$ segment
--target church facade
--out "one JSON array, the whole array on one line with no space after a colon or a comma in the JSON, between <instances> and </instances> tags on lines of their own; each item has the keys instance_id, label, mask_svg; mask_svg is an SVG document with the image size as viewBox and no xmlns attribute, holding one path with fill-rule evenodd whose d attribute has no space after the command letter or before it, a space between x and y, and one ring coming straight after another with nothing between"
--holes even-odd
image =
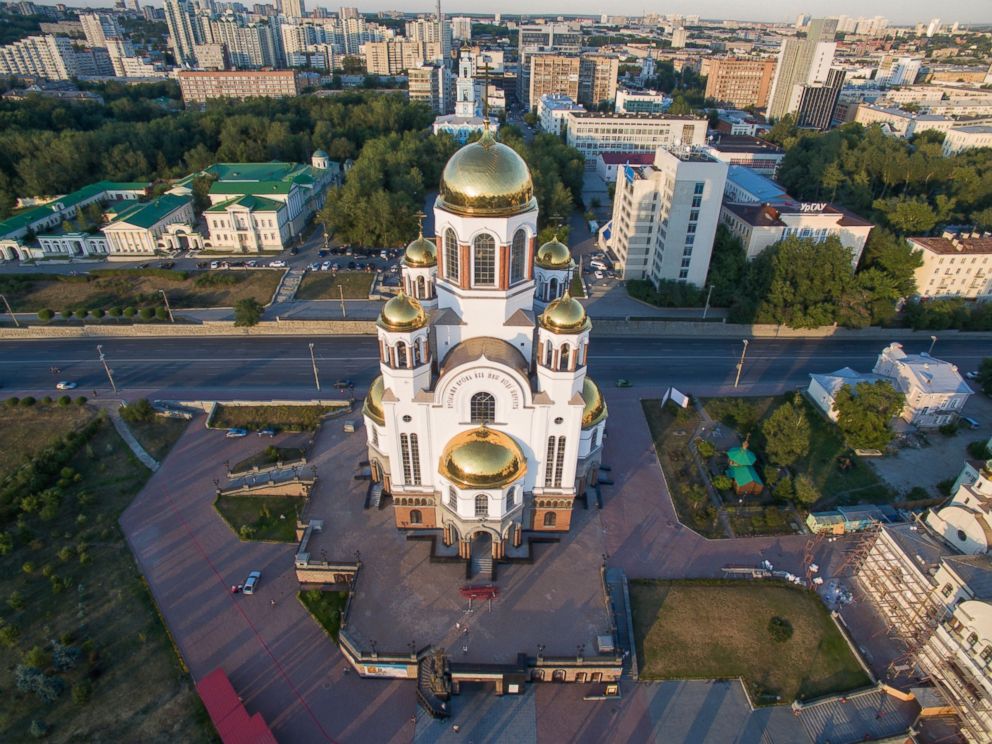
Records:
<instances>
[{"instance_id":1,"label":"church facade","mask_svg":"<svg viewBox=\"0 0 992 744\"><path fill-rule=\"evenodd\" d=\"M528 167L512 149L497 142L488 129L479 141L462 147L446 164L434 210L435 240L421 236L407 247L403 261L403 288L385 305L377 322L381 376L373 382L363 407L372 477L390 497L398 529L435 530L466 559L480 543L498 561L510 546L520 546L528 533L569 531L574 502L597 480L608 408L598 388L586 373L591 324L581 304L567 292L575 266L567 247L556 240L537 246L537 206Z\"/></svg>"}]
</instances>

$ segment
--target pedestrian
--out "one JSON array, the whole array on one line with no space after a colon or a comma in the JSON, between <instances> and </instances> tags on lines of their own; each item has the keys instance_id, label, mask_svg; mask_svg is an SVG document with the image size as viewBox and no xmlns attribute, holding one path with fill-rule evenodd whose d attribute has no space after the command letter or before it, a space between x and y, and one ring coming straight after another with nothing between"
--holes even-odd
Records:
<instances>
[{"instance_id":1,"label":"pedestrian","mask_svg":"<svg viewBox=\"0 0 992 744\"><path fill-rule=\"evenodd\" d=\"M96 398L98 397L98 393L96 389L95 388L92 392L93 397Z\"/></svg>"},{"instance_id":2,"label":"pedestrian","mask_svg":"<svg viewBox=\"0 0 992 744\"><path fill-rule=\"evenodd\" d=\"M276 606L276 602L273 598L271 601L270 599L271 605L272 609L273 608Z\"/></svg>"},{"instance_id":3,"label":"pedestrian","mask_svg":"<svg viewBox=\"0 0 992 744\"><path fill-rule=\"evenodd\" d=\"M459 733L460 731L460 727L458 724L454 724L452 727L453 732L455 733Z\"/></svg>"}]
</instances>

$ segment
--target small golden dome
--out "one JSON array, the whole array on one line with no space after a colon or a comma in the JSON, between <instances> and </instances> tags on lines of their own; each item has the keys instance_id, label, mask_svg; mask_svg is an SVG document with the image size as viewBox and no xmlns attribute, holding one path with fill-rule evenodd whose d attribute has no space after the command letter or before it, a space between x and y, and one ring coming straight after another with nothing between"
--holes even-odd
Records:
<instances>
[{"instance_id":1,"label":"small golden dome","mask_svg":"<svg viewBox=\"0 0 992 744\"><path fill-rule=\"evenodd\" d=\"M363 406L363 414L373 420L381 426L385 424L384 413L382 406L382 400L384 392L384 381L381 374L371 384Z\"/></svg>"},{"instance_id":2,"label":"small golden dome","mask_svg":"<svg viewBox=\"0 0 992 744\"><path fill-rule=\"evenodd\" d=\"M528 167L522 158L511 148L496 141L491 132L486 130L480 140L462 147L449 159L442 173L438 205L457 214L474 215L503 216L521 213L537 206L533 194L533 183Z\"/></svg>"},{"instance_id":3,"label":"small golden dome","mask_svg":"<svg viewBox=\"0 0 992 744\"><path fill-rule=\"evenodd\" d=\"M501 432L483 426L459 434L450 440L441 455L439 468L440 474L461 488L501 488L519 479L526 473L527 465L522 451L511 437Z\"/></svg>"},{"instance_id":4,"label":"small golden dome","mask_svg":"<svg viewBox=\"0 0 992 744\"><path fill-rule=\"evenodd\" d=\"M540 267L550 269L558 269L567 268L574 265L572 259L568 246L560 242L556 236L552 241L547 242L538 249L535 259L536 264Z\"/></svg>"},{"instance_id":5,"label":"small golden dome","mask_svg":"<svg viewBox=\"0 0 992 744\"><path fill-rule=\"evenodd\" d=\"M415 331L428 325L428 318L421 304L414 298L409 296L401 290L395 297L387 301L382 310L378 321L378 325L388 331L401 332Z\"/></svg>"},{"instance_id":6,"label":"small golden dome","mask_svg":"<svg viewBox=\"0 0 992 744\"><path fill-rule=\"evenodd\" d=\"M549 331L571 333L585 330L591 325L583 307L576 299L572 298L567 288L565 293L559 298L550 302L539 319L540 325Z\"/></svg>"},{"instance_id":7,"label":"small golden dome","mask_svg":"<svg viewBox=\"0 0 992 744\"><path fill-rule=\"evenodd\" d=\"M423 268L432 267L437 265L437 249L434 242L424 237L422 232L418 238L409 244L406 248L403 259L404 265L415 268Z\"/></svg>"},{"instance_id":8,"label":"small golden dome","mask_svg":"<svg viewBox=\"0 0 992 744\"><path fill-rule=\"evenodd\" d=\"M582 418L582 428L589 428L597 424L608 416L608 412L606 404L598 387L593 380L586 376L583 384L582 395L584 402L584 406Z\"/></svg>"}]
</instances>

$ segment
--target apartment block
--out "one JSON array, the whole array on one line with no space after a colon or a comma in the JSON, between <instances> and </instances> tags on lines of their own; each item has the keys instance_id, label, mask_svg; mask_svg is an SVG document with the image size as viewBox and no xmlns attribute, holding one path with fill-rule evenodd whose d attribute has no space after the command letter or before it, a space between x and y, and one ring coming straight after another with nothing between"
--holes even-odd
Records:
<instances>
[{"instance_id":1,"label":"apartment block","mask_svg":"<svg viewBox=\"0 0 992 744\"><path fill-rule=\"evenodd\" d=\"M992 148L992 125L979 125L977 126L965 126L952 128L946 132L943 147L943 155L947 157L968 149L979 148Z\"/></svg>"},{"instance_id":2,"label":"apartment block","mask_svg":"<svg viewBox=\"0 0 992 744\"><path fill-rule=\"evenodd\" d=\"M945 231L941 237L912 237L908 239L911 248L923 257L923 264L914 272L918 294L923 297L943 297L954 296L970 299L987 299L992 297L992 233Z\"/></svg>"},{"instance_id":3,"label":"apartment block","mask_svg":"<svg viewBox=\"0 0 992 744\"><path fill-rule=\"evenodd\" d=\"M437 42L424 42L393 39L384 41L366 43L361 48L368 73L378 75L397 75L407 70L421 66L429 59L437 57L429 51L429 47L438 47Z\"/></svg>"},{"instance_id":4,"label":"apartment block","mask_svg":"<svg viewBox=\"0 0 992 744\"><path fill-rule=\"evenodd\" d=\"M76 58L71 39L64 36L43 35L45 36L30 36L10 44L0 47L0 75L25 75L42 77L51 80L69 80L78 74Z\"/></svg>"},{"instance_id":5,"label":"apartment block","mask_svg":"<svg viewBox=\"0 0 992 744\"><path fill-rule=\"evenodd\" d=\"M802 86L808 84L823 83L828 75L836 49L836 44L833 40L836 32L837 19L814 19L807 25L807 37L783 40L776 64L776 69L769 96L768 117L775 119L796 111L798 107Z\"/></svg>"},{"instance_id":6,"label":"apartment block","mask_svg":"<svg viewBox=\"0 0 992 744\"><path fill-rule=\"evenodd\" d=\"M706 98L711 98L722 104L739 108L755 107L766 109L776 64L773 59L725 58L710 60L705 93Z\"/></svg>"},{"instance_id":7,"label":"apartment block","mask_svg":"<svg viewBox=\"0 0 992 744\"><path fill-rule=\"evenodd\" d=\"M300 83L296 72L291 70L271 71L194 71L182 70L177 73L183 99L186 104L201 103L214 98L228 98L241 99L255 97L277 98L298 95L300 91Z\"/></svg>"},{"instance_id":8,"label":"apartment block","mask_svg":"<svg viewBox=\"0 0 992 744\"><path fill-rule=\"evenodd\" d=\"M658 148L653 163L648 166L624 165L618 172L612 221L609 226L608 246L622 265L624 279L647 279L656 285L663 280L684 281L702 287L707 275L728 167L693 148L682 147L669 150Z\"/></svg>"},{"instance_id":9,"label":"apartment block","mask_svg":"<svg viewBox=\"0 0 992 744\"><path fill-rule=\"evenodd\" d=\"M436 114L443 115L452 113L455 109L455 80L451 72L444 65L428 65L422 64L415 67L411 67L407 71L410 100L424 103Z\"/></svg>"}]
</instances>

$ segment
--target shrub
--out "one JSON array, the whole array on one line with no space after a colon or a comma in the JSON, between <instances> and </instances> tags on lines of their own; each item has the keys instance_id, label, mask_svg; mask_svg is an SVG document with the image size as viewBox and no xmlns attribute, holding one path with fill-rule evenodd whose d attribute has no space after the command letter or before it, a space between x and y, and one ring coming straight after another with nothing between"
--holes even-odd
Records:
<instances>
[{"instance_id":1,"label":"shrub","mask_svg":"<svg viewBox=\"0 0 992 744\"><path fill-rule=\"evenodd\" d=\"M907 500L914 501L926 500L932 497L931 496L927 489L920 486L915 486L907 493L906 498Z\"/></svg>"},{"instance_id":2,"label":"shrub","mask_svg":"<svg viewBox=\"0 0 992 744\"><path fill-rule=\"evenodd\" d=\"M939 493L945 496L950 496L952 487L955 479L950 478L939 481L936 485L936 487Z\"/></svg>"},{"instance_id":3,"label":"shrub","mask_svg":"<svg viewBox=\"0 0 992 744\"><path fill-rule=\"evenodd\" d=\"M30 561L27 561L22 564L22 572L29 574L33 573L35 569L34 563Z\"/></svg>"},{"instance_id":4,"label":"shrub","mask_svg":"<svg viewBox=\"0 0 992 744\"><path fill-rule=\"evenodd\" d=\"M103 318L105 314L104 310L101 308L97 308L90 311L91 316L98 319Z\"/></svg>"},{"instance_id":5,"label":"shrub","mask_svg":"<svg viewBox=\"0 0 992 744\"><path fill-rule=\"evenodd\" d=\"M136 315L137 311L134 307L128 306L123 311L123 316L126 318L132 318Z\"/></svg>"},{"instance_id":6,"label":"shrub","mask_svg":"<svg viewBox=\"0 0 992 744\"><path fill-rule=\"evenodd\" d=\"M698 437L695 442L698 451L701 457L708 459L712 457L716 454L716 449L713 444L706 440Z\"/></svg>"},{"instance_id":7,"label":"shrub","mask_svg":"<svg viewBox=\"0 0 992 744\"><path fill-rule=\"evenodd\" d=\"M117 318L121 317L122 313L121 308L113 306L108 309L107 313L109 317L113 318Z\"/></svg>"},{"instance_id":8,"label":"shrub","mask_svg":"<svg viewBox=\"0 0 992 744\"><path fill-rule=\"evenodd\" d=\"M152 420L155 415L155 410L147 399L139 399L129 404L121 406L119 410L122 419L129 423L146 422Z\"/></svg>"},{"instance_id":9,"label":"shrub","mask_svg":"<svg viewBox=\"0 0 992 744\"><path fill-rule=\"evenodd\" d=\"M77 396L74 401L77 406L82 406L86 404L88 399L84 396Z\"/></svg>"},{"instance_id":10,"label":"shrub","mask_svg":"<svg viewBox=\"0 0 992 744\"><path fill-rule=\"evenodd\" d=\"M65 546L58 551L57 556L61 561L65 562L69 560L73 557L74 550L69 546Z\"/></svg>"},{"instance_id":11,"label":"shrub","mask_svg":"<svg viewBox=\"0 0 992 744\"><path fill-rule=\"evenodd\" d=\"M52 310L47 308L44 308L38 311L37 316L41 321L48 322L53 318L54 314Z\"/></svg>"},{"instance_id":12,"label":"shrub","mask_svg":"<svg viewBox=\"0 0 992 744\"><path fill-rule=\"evenodd\" d=\"M36 399L32 396L26 396L20 399L20 405L26 407L30 407L36 404Z\"/></svg>"},{"instance_id":13,"label":"shrub","mask_svg":"<svg viewBox=\"0 0 992 744\"><path fill-rule=\"evenodd\" d=\"M7 599L7 604L11 609L16 610L24 609L24 601L22 595L17 590L13 590Z\"/></svg>"},{"instance_id":14,"label":"shrub","mask_svg":"<svg viewBox=\"0 0 992 744\"><path fill-rule=\"evenodd\" d=\"M64 310L60 311L60 316L63 320L67 320L71 318L73 314L74 313L70 310Z\"/></svg>"},{"instance_id":15,"label":"shrub","mask_svg":"<svg viewBox=\"0 0 992 744\"><path fill-rule=\"evenodd\" d=\"M983 460L992 459L992 452L989 448L986 440L971 441L967 446L967 451L970 457L974 459Z\"/></svg>"},{"instance_id":16,"label":"shrub","mask_svg":"<svg viewBox=\"0 0 992 744\"><path fill-rule=\"evenodd\" d=\"M92 692L92 683L87 679L83 679L74 685L71 692L73 702L79 705L85 704L90 699Z\"/></svg>"},{"instance_id":17,"label":"shrub","mask_svg":"<svg viewBox=\"0 0 992 744\"><path fill-rule=\"evenodd\" d=\"M733 486L733 481L729 476L722 474L712 477L712 483L715 489L722 491L729 491Z\"/></svg>"},{"instance_id":18,"label":"shrub","mask_svg":"<svg viewBox=\"0 0 992 744\"><path fill-rule=\"evenodd\" d=\"M67 586L67 582L57 575L50 576L50 583L53 594L60 594Z\"/></svg>"},{"instance_id":19,"label":"shrub","mask_svg":"<svg viewBox=\"0 0 992 744\"><path fill-rule=\"evenodd\" d=\"M19 402L19 397L13 396L5 399L4 403L7 407L11 407L17 406Z\"/></svg>"},{"instance_id":20,"label":"shrub","mask_svg":"<svg viewBox=\"0 0 992 744\"><path fill-rule=\"evenodd\" d=\"M47 395L43 397L41 402L45 405L50 405L53 401L53 397Z\"/></svg>"},{"instance_id":21,"label":"shrub","mask_svg":"<svg viewBox=\"0 0 992 744\"><path fill-rule=\"evenodd\" d=\"M75 317L79 319L85 319L89 314L88 309L82 308L77 308L74 312Z\"/></svg>"},{"instance_id":22,"label":"shrub","mask_svg":"<svg viewBox=\"0 0 992 744\"><path fill-rule=\"evenodd\" d=\"M38 739L44 738L47 736L49 729L47 725L42 720L35 719L30 723L29 732L32 737Z\"/></svg>"},{"instance_id":23,"label":"shrub","mask_svg":"<svg viewBox=\"0 0 992 744\"><path fill-rule=\"evenodd\" d=\"M58 405L63 407L70 405L71 401L71 397L67 395L61 395L57 400Z\"/></svg>"},{"instance_id":24,"label":"shrub","mask_svg":"<svg viewBox=\"0 0 992 744\"><path fill-rule=\"evenodd\" d=\"M167 319L168 315L166 310L163 306L159 306L154 309L154 314L156 319L163 320Z\"/></svg>"},{"instance_id":25,"label":"shrub","mask_svg":"<svg viewBox=\"0 0 992 744\"><path fill-rule=\"evenodd\" d=\"M154 309L150 307L142 307L139 312L140 318L144 320L148 320L154 317L155 313Z\"/></svg>"},{"instance_id":26,"label":"shrub","mask_svg":"<svg viewBox=\"0 0 992 744\"><path fill-rule=\"evenodd\" d=\"M48 662L48 654L39 646L34 646L23 654L23 661L25 665L38 668L44 668Z\"/></svg>"},{"instance_id":27,"label":"shrub","mask_svg":"<svg viewBox=\"0 0 992 744\"><path fill-rule=\"evenodd\" d=\"M255 535L256 529L248 525L242 525L239 529L238 533L240 538L244 540L250 539Z\"/></svg>"},{"instance_id":28,"label":"shrub","mask_svg":"<svg viewBox=\"0 0 992 744\"><path fill-rule=\"evenodd\" d=\"M13 537L10 533L5 531L6 532L0 533L0 555L6 555L10 553L13 548Z\"/></svg>"},{"instance_id":29,"label":"shrub","mask_svg":"<svg viewBox=\"0 0 992 744\"><path fill-rule=\"evenodd\" d=\"M958 431L958 426L957 422L950 422L939 427L939 432L945 436L952 437L956 435Z\"/></svg>"},{"instance_id":30,"label":"shrub","mask_svg":"<svg viewBox=\"0 0 992 744\"><path fill-rule=\"evenodd\" d=\"M72 669L77 665L82 653L81 649L75 646L63 644L61 641L52 641L52 663L56 670L61 671L66 671Z\"/></svg>"},{"instance_id":31,"label":"shrub","mask_svg":"<svg viewBox=\"0 0 992 744\"><path fill-rule=\"evenodd\" d=\"M19 629L15 626L0 620L0 645L1 645L7 648L15 648L19 634Z\"/></svg>"},{"instance_id":32,"label":"shrub","mask_svg":"<svg viewBox=\"0 0 992 744\"><path fill-rule=\"evenodd\" d=\"M793 628L790 622L786 619L778 616L773 616L769 622L768 627L769 634L774 641L779 642L786 642L793 636Z\"/></svg>"}]
</instances>

